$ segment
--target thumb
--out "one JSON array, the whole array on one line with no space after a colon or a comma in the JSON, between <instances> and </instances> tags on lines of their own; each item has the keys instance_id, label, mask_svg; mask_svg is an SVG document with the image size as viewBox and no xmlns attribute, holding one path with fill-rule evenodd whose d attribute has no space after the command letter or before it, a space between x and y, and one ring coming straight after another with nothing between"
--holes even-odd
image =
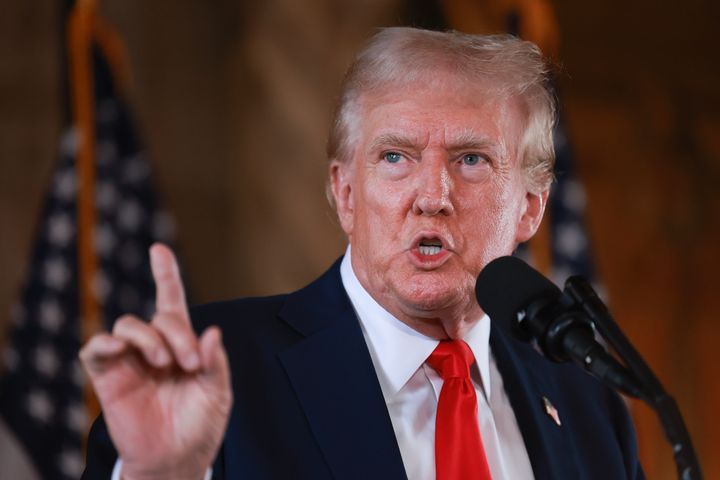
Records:
<instances>
[{"instance_id":1,"label":"thumb","mask_svg":"<svg viewBox=\"0 0 720 480\"><path fill-rule=\"evenodd\" d=\"M199 346L202 365L202 376L215 388L222 392L226 392L230 395L230 375L229 364L226 352L222 342L222 336L220 328L216 326L211 326L205 330L200 339Z\"/></svg>"}]
</instances>

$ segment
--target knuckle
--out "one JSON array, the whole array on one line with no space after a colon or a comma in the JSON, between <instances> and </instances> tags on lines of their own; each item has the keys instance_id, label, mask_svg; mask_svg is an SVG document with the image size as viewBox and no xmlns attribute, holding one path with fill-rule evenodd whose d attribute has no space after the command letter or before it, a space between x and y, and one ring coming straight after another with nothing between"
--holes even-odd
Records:
<instances>
[{"instance_id":1,"label":"knuckle","mask_svg":"<svg viewBox=\"0 0 720 480\"><path fill-rule=\"evenodd\" d=\"M102 347L105 340L110 337L109 334L97 334L90 338L78 352L78 356L83 363L87 364L91 362L101 354Z\"/></svg>"},{"instance_id":2,"label":"knuckle","mask_svg":"<svg viewBox=\"0 0 720 480\"><path fill-rule=\"evenodd\" d=\"M133 327L137 322L137 318L130 314L126 314L121 316L114 322L113 329L113 333L124 332Z\"/></svg>"},{"instance_id":3,"label":"knuckle","mask_svg":"<svg viewBox=\"0 0 720 480\"><path fill-rule=\"evenodd\" d=\"M153 325L158 331L176 351L184 352L192 349L196 343L196 338L190 328L183 320L179 314L157 313L153 319Z\"/></svg>"},{"instance_id":4,"label":"knuckle","mask_svg":"<svg viewBox=\"0 0 720 480\"><path fill-rule=\"evenodd\" d=\"M90 354L89 350L90 346L89 344L90 343L86 344L79 350L78 355L79 359L83 362L87 361Z\"/></svg>"},{"instance_id":5,"label":"knuckle","mask_svg":"<svg viewBox=\"0 0 720 480\"><path fill-rule=\"evenodd\" d=\"M172 322L173 315L158 311L154 315L151 322L159 328L166 328L167 325Z\"/></svg>"},{"instance_id":6,"label":"knuckle","mask_svg":"<svg viewBox=\"0 0 720 480\"><path fill-rule=\"evenodd\" d=\"M154 317L152 322L159 330L170 333L181 332L187 330L184 320L180 314L164 312L158 312Z\"/></svg>"},{"instance_id":7,"label":"knuckle","mask_svg":"<svg viewBox=\"0 0 720 480\"><path fill-rule=\"evenodd\" d=\"M86 356L90 354L95 350L96 350L104 335L105 334L96 334L91 337L83 346L80 350L80 355L84 355Z\"/></svg>"},{"instance_id":8,"label":"knuckle","mask_svg":"<svg viewBox=\"0 0 720 480\"><path fill-rule=\"evenodd\" d=\"M174 348L179 352L186 352L192 349L193 342L188 336L180 333L178 333L169 339Z\"/></svg>"}]
</instances>

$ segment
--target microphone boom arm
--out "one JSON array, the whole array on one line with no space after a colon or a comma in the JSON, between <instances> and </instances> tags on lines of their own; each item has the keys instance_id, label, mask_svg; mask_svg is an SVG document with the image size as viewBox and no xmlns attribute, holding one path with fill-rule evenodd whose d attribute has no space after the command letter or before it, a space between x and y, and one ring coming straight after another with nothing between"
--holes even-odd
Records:
<instances>
[{"instance_id":1,"label":"microphone boom arm","mask_svg":"<svg viewBox=\"0 0 720 480\"><path fill-rule=\"evenodd\" d=\"M535 340L542 353L551 360L558 362L573 360L610 387L641 399L650 405L657 413L666 436L671 443L679 479L684 480L702 480L702 473L687 430L675 401L664 389L657 378L616 324L608 310L587 281L580 277L569 277L563 292L552 282L520 259L512 256L498 257L487 264L479 274L475 290L479 305L492 318L500 319L516 338L526 341ZM617 358L606 351L605 347L595 340L595 331L616 351Z\"/></svg>"},{"instance_id":2,"label":"microphone boom arm","mask_svg":"<svg viewBox=\"0 0 720 480\"><path fill-rule=\"evenodd\" d=\"M679 479L684 480L701 480L702 476L699 463L688 432L676 402L664 389L658 379L615 322L609 311L592 287L582 276L572 276L566 281L565 291L593 322L598 332L623 360L630 372L638 380L641 390L639 397L655 410L659 418L666 436L672 447Z\"/></svg>"}]
</instances>

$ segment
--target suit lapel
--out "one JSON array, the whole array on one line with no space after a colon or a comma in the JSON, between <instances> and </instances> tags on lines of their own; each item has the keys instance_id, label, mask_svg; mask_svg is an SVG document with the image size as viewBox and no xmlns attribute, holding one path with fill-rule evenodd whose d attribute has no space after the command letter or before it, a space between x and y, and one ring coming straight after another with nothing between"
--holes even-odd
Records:
<instances>
[{"instance_id":1,"label":"suit lapel","mask_svg":"<svg viewBox=\"0 0 720 480\"><path fill-rule=\"evenodd\" d=\"M278 354L317 442L335 478L407 478L385 403L360 326L341 282L338 261L325 275L304 289L290 296L280 313L280 317L303 336L301 340ZM536 480L579 479L579 472L572 453L570 435L562 425L558 426L546 409L544 397L553 403L558 396L543 361L530 346L509 337L493 324L490 342L506 390L522 433Z\"/></svg>"},{"instance_id":2,"label":"suit lapel","mask_svg":"<svg viewBox=\"0 0 720 480\"><path fill-rule=\"evenodd\" d=\"M406 478L402 461L385 403L359 323L342 286L338 261L322 278L290 297L280 313L280 317L303 335L303 339L278 355L283 365L316 439L334 476L338 478Z\"/></svg>"},{"instance_id":3,"label":"suit lapel","mask_svg":"<svg viewBox=\"0 0 720 480\"><path fill-rule=\"evenodd\" d=\"M491 332L491 346L509 398L522 433L536 480L577 479L580 475L571 448L572 439L566 428L557 424L545 403L545 398L551 403L557 401L556 391L538 353L529 345L507 337L501 330L493 325ZM559 411L558 418L562 422L563 411Z\"/></svg>"}]
</instances>

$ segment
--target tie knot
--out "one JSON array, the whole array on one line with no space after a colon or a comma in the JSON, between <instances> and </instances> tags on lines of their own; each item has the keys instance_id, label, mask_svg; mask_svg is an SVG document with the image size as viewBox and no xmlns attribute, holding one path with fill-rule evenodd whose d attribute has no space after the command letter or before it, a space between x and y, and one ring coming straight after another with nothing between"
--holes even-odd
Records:
<instances>
[{"instance_id":1,"label":"tie knot","mask_svg":"<svg viewBox=\"0 0 720 480\"><path fill-rule=\"evenodd\" d=\"M474 356L468 345L463 340L448 340L441 341L426 362L445 380L452 378L469 378L470 367L474 360Z\"/></svg>"}]
</instances>

